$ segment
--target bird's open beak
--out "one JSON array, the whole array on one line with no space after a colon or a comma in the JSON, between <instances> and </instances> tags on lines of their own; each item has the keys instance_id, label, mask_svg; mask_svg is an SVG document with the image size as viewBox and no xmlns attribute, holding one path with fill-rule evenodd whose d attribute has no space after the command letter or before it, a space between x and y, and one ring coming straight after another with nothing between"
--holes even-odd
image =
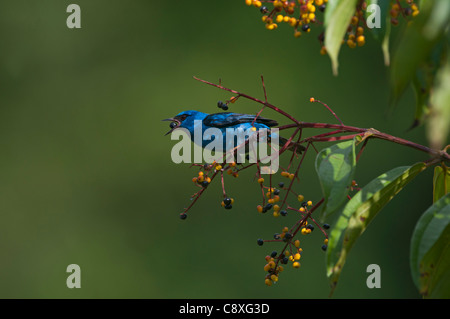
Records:
<instances>
[{"instance_id":1,"label":"bird's open beak","mask_svg":"<svg viewBox=\"0 0 450 319\"><path fill-rule=\"evenodd\" d=\"M169 134L174 130L180 125L180 123L177 119L173 118L168 118L166 119L161 120L164 121L176 122L177 124L177 125L170 129L164 136L168 135Z\"/></svg>"}]
</instances>

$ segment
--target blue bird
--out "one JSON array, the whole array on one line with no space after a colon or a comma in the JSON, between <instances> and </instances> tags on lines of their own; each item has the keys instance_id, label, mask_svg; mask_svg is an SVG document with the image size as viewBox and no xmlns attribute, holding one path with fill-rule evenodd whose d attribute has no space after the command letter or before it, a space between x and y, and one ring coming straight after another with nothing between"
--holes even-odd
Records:
<instances>
[{"instance_id":1,"label":"blue bird","mask_svg":"<svg viewBox=\"0 0 450 319\"><path fill-rule=\"evenodd\" d=\"M222 133L224 144L224 148L228 150L227 144L233 141L226 141L226 132L227 128L240 129L246 131L253 126L258 130L263 129L268 129L270 133L270 128L278 125L277 121L261 117L258 116L254 122L255 115L235 113L231 112L225 112L209 114L193 110L189 110L178 114L172 118L165 119L162 121L171 121L170 126L171 129L165 135L172 133L176 128L183 128L188 130L192 141L195 142L194 135L195 128L196 123L202 125L201 129L202 137L204 132L209 128L218 128ZM301 154L305 147L301 145L291 141L291 143L287 148L292 151L295 149L297 153ZM200 147L204 147L211 142L215 138L207 139L202 138ZM280 149L286 144L288 140L280 136L279 137L279 145ZM236 147L236 140L234 144Z\"/></svg>"}]
</instances>

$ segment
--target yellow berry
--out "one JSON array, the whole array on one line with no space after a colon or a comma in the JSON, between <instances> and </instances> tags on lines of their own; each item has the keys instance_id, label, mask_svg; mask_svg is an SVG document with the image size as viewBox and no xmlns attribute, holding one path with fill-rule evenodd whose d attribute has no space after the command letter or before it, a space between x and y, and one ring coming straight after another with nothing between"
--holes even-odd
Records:
<instances>
[{"instance_id":1,"label":"yellow berry","mask_svg":"<svg viewBox=\"0 0 450 319\"><path fill-rule=\"evenodd\" d=\"M294 245L295 247L299 248L300 245L300 241L299 240L295 240Z\"/></svg>"},{"instance_id":2,"label":"yellow berry","mask_svg":"<svg viewBox=\"0 0 450 319\"><path fill-rule=\"evenodd\" d=\"M299 268L300 267L300 263L298 262L294 262L293 265L294 268Z\"/></svg>"},{"instance_id":3,"label":"yellow berry","mask_svg":"<svg viewBox=\"0 0 450 319\"><path fill-rule=\"evenodd\" d=\"M282 230L282 232L288 232L289 231L288 227L284 227Z\"/></svg>"},{"instance_id":4,"label":"yellow berry","mask_svg":"<svg viewBox=\"0 0 450 319\"><path fill-rule=\"evenodd\" d=\"M253 5L258 8L262 6L262 2L260 1L255 1L254 0Z\"/></svg>"},{"instance_id":5,"label":"yellow berry","mask_svg":"<svg viewBox=\"0 0 450 319\"><path fill-rule=\"evenodd\" d=\"M266 271L266 272L270 270L270 265L268 264L267 263L264 267L264 271Z\"/></svg>"},{"instance_id":6,"label":"yellow berry","mask_svg":"<svg viewBox=\"0 0 450 319\"><path fill-rule=\"evenodd\" d=\"M218 165L214 168L218 171L222 169L222 166L220 165Z\"/></svg>"},{"instance_id":7,"label":"yellow berry","mask_svg":"<svg viewBox=\"0 0 450 319\"><path fill-rule=\"evenodd\" d=\"M299 31L295 31L294 33L294 37L298 38L299 37L303 34Z\"/></svg>"},{"instance_id":8,"label":"yellow berry","mask_svg":"<svg viewBox=\"0 0 450 319\"><path fill-rule=\"evenodd\" d=\"M304 207L300 207L299 210L301 212L305 212L305 208Z\"/></svg>"},{"instance_id":9,"label":"yellow berry","mask_svg":"<svg viewBox=\"0 0 450 319\"><path fill-rule=\"evenodd\" d=\"M298 195L298 201L301 202L304 200L304 196L302 195Z\"/></svg>"},{"instance_id":10,"label":"yellow berry","mask_svg":"<svg viewBox=\"0 0 450 319\"><path fill-rule=\"evenodd\" d=\"M327 237L324 241L324 244L328 244L328 240Z\"/></svg>"},{"instance_id":11,"label":"yellow berry","mask_svg":"<svg viewBox=\"0 0 450 319\"><path fill-rule=\"evenodd\" d=\"M289 179L292 180L294 179L295 175L291 173L290 175L289 173Z\"/></svg>"},{"instance_id":12,"label":"yellow berry","mask_svg":"<svg viewBox=\"0 0 450 319\"><path fill-rule=\"evenodd\" d=\"M278 280L278 276L277 276L273 274L273 276L272 274L270 278L273 282L277 282Z\"/></svg>"},{"instance_id":13,"label":"yellow berry","mask_svg":"<svg viewBox=\"0 0 450 319\"><path fill-rule=\"evenodd\" d=\"M357 29L356 34L358 35L362 35L364 32L363 26L362 28L360 25Z\"/></svg>"},{"instance_id":14,"label":"yellow berry","mask_svg":"<svg viewBox=\"0 0 450 319\"><path fill-rule=\"evenodd\" d=\"M252 126L254 127L251 127L252 132L253 131L256 131L257 130L256 127Z\"/></svg>"},{"instance_id":15,"label":"yellow berry","mask_svg":"<svg viewBox=\"0 0 450 319\"><path fill-rule=\"evenodd\" d=\"M278 205L274 205L273 208L275 212L278 212L280 210L280 206Z\"/></svg>"},{"instance_id":16,"label":"yellow berry","mask_svg":"<svg viewBox=\"0 0 450 319\"><path fill-rule=\"evenodd\" d=\"M357 42L359 46L361 46L365 44L365 37L362 35L361 35L357 37Z\"/></svg>"},{"instance_id":17,"label":"yellow berry","mask_svg":"<svg viewBox=\"0 0 450 319\"><path fill-rule=\"evenodd\" d=\"M273 4L275 8L282 8L283 6L283 5L282 1L276 0L272 2L274 3Z\"/></svg>"},{"instance_id":18,"label":"yellow berry","mask_svg":"<svg viewBox=\"0 0 450 319\"><path fill-rule=\"evenodd\" d=\"M257 211L260 213L264 212L263 211L263 207L260 205L257 206Z\"/></svg>"},{"instance_id":19,"label":"yellow berry","mask_svg":"<svg viewBox=\"0 0 450 319\"><path fill-rule=\"evenodd\" d=\"M269 199L268 202L270 204L274 204L274 199Z\"/></svg>"},{"instance_id":20,"label":"yellow berry","mask_svg":"<svg viewBox=\"0 0 450 319\"><path fill-rule=\"evenodd\" d=\"M279 14L281 15L277 15L276 20L276 22L280 23L280 21L281 23L284 19L283 15Z\"/></svg>"},{"instance_id":21,"label":"yellow berry","mask_svg":"<svg viewBox=\"0 0 450 319\"><path fill-rule=\"evenodd\" d=\"M252 0L245 0L245 4L249 6L251 6L253 2Z\"/></svg>"},{"instance_id":22,"label":"yellow berry","mask_svg":"<svg viewBox=\"0 0 450 319\"><path fill-rule=\"evenodd\" d=\"M197 178L195 176L193 179L192 177L192 182L196 183L197 182Z\"/></svg>"},{"instance_id":23,"label":"yellow berry","mask_svg":"<svg viewBox=\"0 0 450 319\"><path fill-rule=\"evenodd\" d=\"M299 260L301 257L302 256L298 253L297 252L294 256L294 260Z\"/></svg>"},{"instance_id":24,"label":"yellow berry","mask_svg":"<svg viewBox=\"0 0 450 319\"><path fill-rule=\"evenodd\" d=\"M311 200L307 202L307 205L310 206L312 205L312 201Z\"/></svg>"},{"instance_id":25,"label":"yellow berry","mask_svg":"<svg viewBox=\"0 0 450 319\"><path fill-rule=\"evenodd\" d=\"M265 283L267 286L271 286L272 285L272 281L269 279L265 279Z\"/></svg>"},{"instance_id":26,"label":"yellow berry","mask_svg":"<svg viewBox=\"0 0 450 319\"><path fill-rule=\"evenodd\" d=\"M354 48L356 47L356 43L352 40L351 39L347 40L347 44L350 48Z\"/></svg>"},{"instance_id":27,"label":"yellow berry","mask_svg":"<svg viewBox=\"0 0 450 319\"><path fill-rule=\"evenodd\" d=\"M292 27L295 27L296 26L298 22L296 18L290 18L289 23Z\"/></svg>"}]
</instances>

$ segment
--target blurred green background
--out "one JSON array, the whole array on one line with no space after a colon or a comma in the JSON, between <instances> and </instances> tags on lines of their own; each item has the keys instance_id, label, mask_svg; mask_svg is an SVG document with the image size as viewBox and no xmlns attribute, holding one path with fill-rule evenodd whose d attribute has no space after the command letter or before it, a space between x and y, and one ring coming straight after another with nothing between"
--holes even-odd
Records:
<instances>
[{"instance_id":1,"label":"blurred green background","mask_svg":"<svg viewBox=\"0 0 450 319\"><path fill-rule=\"evenodd\" d=\"M294 39L291 27L284 25L273 31L265 30L259 10L245 5L243 1L119 1L115 0L35 1L1 0L0 8L0 298L327 298L329 293L320 232L301 238L304 253L300 270L287 267L276 286L268 287L264 284L264 255L281 248L278 244L256 246L256 238L268 238L296 221L293 215L278 219L255 212L261 194L250 170L227 182L227 191L236 201L231 211L220 208L221 194L220 185L212 185L183 222L178 216L196 189L191 180L195 173L188 164L172 164L170 153L175 142L165 135L169 123L160 121L188 109L217 113L216 102L231 97L224 92L193 80L193 75L216 83L220 77L224 85L261 98L261 74L265 79L269 101L304 121L333 122L337 121L320 104L308 102L311 96L328 103L346 124L362 127L370 127L426 145L423 128L407 131L412 122L414 98L409 90L395 111L387 117L388 85L387 72L379 46L368 36L366 46L352 50L344 47L340 53L340 76L332 76L329 58L320 55L316 32ZM432 173L426 170L387 206L358 241L348 259L335 293L334 298L419 298L409 272L409 243L416 220L431 203ZM363 185L386 170L425 159L425 154L383 141L371 141L357 166L357 181ZM307 158L297 190L315 203L321 198L311 152ZM81 6L81 29L68 29L66 8L71 2ZM81 267L81 289L68 289L66 267L73 262ZM381 267L381 289L368 289L366 267L374 263ZM259 106L242 100L231 106L230 111L255 113ZM268 110L263 116L284 120Z\"/></svg>"}]
</instances>

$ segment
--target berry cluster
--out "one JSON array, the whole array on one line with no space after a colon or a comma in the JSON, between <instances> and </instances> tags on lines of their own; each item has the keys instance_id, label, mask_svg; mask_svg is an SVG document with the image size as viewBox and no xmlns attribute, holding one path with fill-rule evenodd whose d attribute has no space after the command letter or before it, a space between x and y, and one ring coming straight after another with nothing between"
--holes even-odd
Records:
<instances>
[{"instance_id":1,"label":"berry cluster","mask_svg":"<svg viewBox=\"0 0 450 319\"><path fill-rule=\"evenodd\" d=\"M354 48L357 46L363 46L365 43L365 37L364 32L365 28L364 11L361 7L358 7L355 13L352 17L350 24L344 37L344 40L349 48Z\"/></svg>"},{"instance_id":2,"label":"berry cluster","mask_svg":"<svg viewBox=\"0 0 450 319\"><path fill-rule=\"evenodd\" d=\"M223 176L224 172L228 175L230 175L236 178L239 177L238 168L235 162L227 163L225 162L221 164L214 161L213 163L209 164L199 165L201 164L193 164L193 166L201 167L200 168L197 175L192 178L192 182L197 186L202 189L191 196L194 200L189 207L185 208L185 210L180 214L180 218L184 220L187 218L187 212L206 189L217 175L221 175L222 179L223 195L223 199L220 205L226 209L231 209L234 203L234 199L227 196L224 185Z\"/></svg>"},{"instance_id":3,"label":"berry cluster","mask_svg":"<svg viewBox=\"0 0 450 319\"><path fill-rule=\"evenodd\" d=\"M211 178L209 176L205 175L203 171L199 171L197 177L193 177L192 180L195 183L202 186L204 188L206 188L209 184L211 182Z\"/></svg>"},{"instance_id":4,"label":"berry cluster","mask_svg":"<svg viewBox=\"0 0 450 319\"><path fill-rule=\"evenodd\" d=\"M317 18L319 12L323 13L326 9L328 0L299 0L295 1L283 0L278 0L264 1L264 3L272 4L270 8L261 1L257 0L245 0L245 5L257 7L263 15L261 20L264 22L266 29L271 30L277 29L280 23L286 23L294 29L294 36L298 38L304 33L310 32L313 25L323 25L323 21ZM355 11L343 40L350 48L364 45L366 41L364 31L367 27L365 17L367 6L367 1L361 0L356 6ZM396 0L391 3L391 8L390 12L392 25L398 25L398 21L397 17L401 14L405 18L409 16L415 17L419 12L417 5L411 0ZM327 53L324 44L324 33L322 32L318 38L321 45L320 53L323 55ZM406 2L402 8L401 1Z\"/></svg>"},{"instance_id":5,"label":"berry cluster","mask_svg":"<svg viewBox=\"0 0 450 319\"><path fill-rule=\"evenodd\" d=\"M277 28L279 23L285 23L294 28L294 36L299 38L302 34L302 32L310 32L310 24L317 23L316 16L316 12L319 11L324 12L326 4L328 0L311 0L285 1L277 0L271 1L267 1L268 3L272 3L273 7L270 11L267 6L263 6L261 1L255 0L246 0L245 3L249 6L257 7L263 15L262 20L265 24L266 29L273 30Z\"/></svg>"},{"instance_id":6,"label":"berry cluster","mask_svg":"<svg viewBox=\"0 0 450 319\"><path fill-rule=\"evenodd\" d=\"M406 6L404 7L403 8L399 2L391 3L391 7L390 12L391 20L390 20L392 25L397 26L399 23L398 19L399 15L406 17L410 16L414 17L418 15L419 14L419 10L417 5L415 4L413 0L406 0Z\"/></svg>"},{"instance_id":7,"label":"berry cluster","mask_svg":"<svg viewBox=\"0 0 450 319\"><path fill-rule=\"evenodd\" d=\"M326 250L328 241L328 236L325 231L330 226L326 224L319 226L311 216L312 211L310 208L312 205L312 201L305 201L303 195L294 193L290 186L286 187L284 182L280 182L277 188L269 186L264 186L264 179L260 177L257 181L261 186L264 191L267 191L263 200L263 204L257 206L257 211L263 214L273 209L273 217L288 216L288 211L292 211L296 214L301 215L299 220L292 228L284 227L280 233L275 233L272 239L268 240L258 239L257 243L260 247L266 242L280 242L285 244L279 255L275 250L269 255L265 257L266 262L264 269L266 273L265 280L265 284L270 286L278 281L279 273L284 270L283 265L291 263L293 268L299 268L301 255L303 250L300 247L300 241L295 238L298 233L305 235L310 234L315 228L313 224L308 223L308 219L312 220L322 231L325 236L324 243L321 249ZM298 201L301 203L299 209L288 206L285 210L281 210L282 205L274 204L279 202L281 191L285 191L294 194ZM280 175L293 181L296 175L283 170ZM264 202L267 197L267 204Z\"/></svg>"},{"instance_id":8,"label":"berry cluster","mask_svg":"<svg viewBox=\"0 0 450 319\"><path fill-rule=\"evenodd\" d=\"M221 110L227 111L229 107L229 103L235 103L239 97L240 96L233 96L228 100L224 102L222 101L218 101L217 104L218 108L223 109Z\"/></svg>"}]
</instances>

